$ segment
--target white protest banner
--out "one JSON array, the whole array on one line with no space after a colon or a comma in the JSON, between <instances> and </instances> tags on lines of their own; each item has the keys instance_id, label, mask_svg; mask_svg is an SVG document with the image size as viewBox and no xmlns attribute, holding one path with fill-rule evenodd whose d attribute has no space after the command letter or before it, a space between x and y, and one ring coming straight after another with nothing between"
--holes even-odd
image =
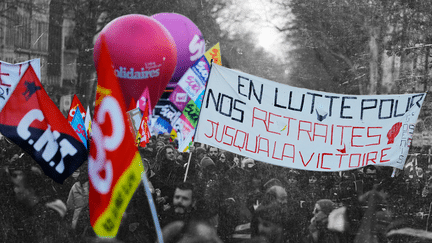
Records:
<instances>
[{"instance_id":1,"label":"white protest banner","mask_svg":"<svg viewBox=\"0 0 432 243\"><path fill-rule=\"evenodd\" d=\"M21 63L13 64L1 61L0 62L0 112L5 105L8 100L27 69L30 62L39 80L41 80L40 65L40 59L31 59L33 60L26 61Z\"/></svg>"},{"instance_id":2,"label":"white protest banner","mask_svg":"<svg viewBox=\"0 0 432 243\"><path fill-rule=\"evenodd\" d=\"M129 124L132 132L135 137L139 130L139 128L141 123L142 115L139 108L138 107L131 110L127 111L128 119L130 123Z\"/></svg>"},{"instance_id":3,"label":"white protest banner","mask_svg":"<svg viewBox=\"0 0 432 243\"><path fill-rule=\"evenodd\" d=\"M403 169L419 112L427 93L395 95L349 95L323 92L288 86L213 64L203 101L195 137L195 141L207 144L264 162L291 168L315 171L337 171L350 170L368 165L387 166Z\"/></svg>"}]
</instances>

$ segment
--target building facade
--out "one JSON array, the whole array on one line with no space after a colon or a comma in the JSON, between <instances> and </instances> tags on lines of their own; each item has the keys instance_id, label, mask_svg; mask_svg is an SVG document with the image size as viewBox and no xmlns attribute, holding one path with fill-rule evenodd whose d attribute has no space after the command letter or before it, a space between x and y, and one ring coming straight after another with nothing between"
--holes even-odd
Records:
<instances>
[{"instance_id":1,"label":"building facade","mask_svg":"<svg viewBox=\"0 0 432 243\"><path fill-rule=\"evenodd\" d=\"M7 0L0 3L0 60L11 63L18 63L39 57L41 64L41 81L46 91L57 105L59 105L60 97L74 92L73 85L77 78L76 65L76 59L78 51L70 48L67 43L71 36L74 26L71 16L65 13L62 1L54 0Z\"/></svg>"}]
</instances>

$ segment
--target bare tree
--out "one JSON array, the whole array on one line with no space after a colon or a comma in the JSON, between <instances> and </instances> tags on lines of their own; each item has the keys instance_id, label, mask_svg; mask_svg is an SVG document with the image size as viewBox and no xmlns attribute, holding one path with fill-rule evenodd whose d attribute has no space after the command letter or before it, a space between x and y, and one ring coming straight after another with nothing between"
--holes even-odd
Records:
<instances>
[{"instance_id":1,"label":"bare tree","mask_svg":"<svg viewBox=\"0 0 432 243\"><path fill-rule=\"evenodd\" d=\"M419 41L423 44L427 39L424 29L428 28L426 24L431 17L430 4L423 1L397 1L375 0L371 1L343 0L296 0L290 1L274 0L286 13L294 15L294 20L276 28L287 33L287 38L296 39L297 46L315 53L316 58L332 81L338 86L348 85L346 91L350 93L371 94L377 94L382 93L381 81L383 77L382 64L383 53L387 52L390 55L396 54ZM334 68L334 64L340 64L341 68Z\"/></svg>"}]
</instances>

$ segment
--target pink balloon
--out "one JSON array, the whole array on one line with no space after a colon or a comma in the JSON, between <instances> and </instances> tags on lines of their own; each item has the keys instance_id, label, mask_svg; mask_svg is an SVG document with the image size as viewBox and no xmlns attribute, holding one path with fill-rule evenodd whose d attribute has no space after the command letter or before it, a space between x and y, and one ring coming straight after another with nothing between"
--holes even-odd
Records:
<instances>
[{"instance_id":1,"label":"pink balloon","mask_svg":"<svg viewBox=\"0 0 432 243\"><path fill-rule=\"evenodd\" d=\"M150 16L155 19L161 23L170 33L174 40L176 44L177 50L177 63L175 72L172 78L171 82L178 82L179 80L190 67L205 53L205 41L201 32L197 26L188 18L180 14L174 13L161 13Z\"/></svg>"},{"instance_id":2,"label":"pink balloon","mask_svg":"<svg viewBox=\"0 0 432 243\"><path fill-rule=\"evenodd\" d=\"M146 86L149 88L152 108L153 109L171 78L175 70L177 59L177 54L175 42L168 30L161 24L153 18L143 15L135 14L131 14L116 18L106 25L102 30L95 43L94 50L94 62L97 69L97 67L101 43L100 36L104 34L107 45L125 100L127 108L132 100L138 101Z\"/></svg>"}]
</instances>

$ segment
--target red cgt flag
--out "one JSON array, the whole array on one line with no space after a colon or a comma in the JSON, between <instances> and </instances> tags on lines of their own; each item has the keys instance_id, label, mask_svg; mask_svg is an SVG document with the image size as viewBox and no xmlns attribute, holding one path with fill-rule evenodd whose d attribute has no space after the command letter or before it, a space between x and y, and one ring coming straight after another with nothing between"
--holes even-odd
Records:
<instances>
[{"instance_id":1,"label":"red cgt flag","mask_svg":"<svg viewBox=\"0 0 432 243\"><path fill-rule=\"evenodd\" d=\"M150 131L148 126L149 116L149 103L147 102L144 109L144 113L141 119L141 120L138 133L137 132L138 142L139 146L143 147L147 146L146 145L149 141L151 136Z\"/></svg>"},{"instance_id":2,"label":"red cgt flag","mask_svg":"<svg viewBox=\"0 0 432 243\"><path fill-rule=\"evenodd\" d=\"M126 116L126 108L118 81L115 75L110 56L105 42L105 38L103 35L97 72L98 80L95 111L92 124L92 135L89 158L89 177L90 181L89 198L90 222L96 234L101 237L111 238L116 236L124 212L131 198L140 182L142 172L144 170L141 162L141 158L135 145L134 138L128 124Z\"/></svg>"},{"instance_id":3,"label":"red cgt flag","mask_svg":"<svg viewBox=\"0 0 432 243\"><path fill-rule=\"evenodd\" d=\"M76 95L77 94L75 94L72 100L68 115L68 122L71 123L74 117L76 109L79 108L80 111L83 119L84 120L86 116L86 112L82 104Z\"/></svg>"},{"instance_id":4,"label":"red cgt flag","mask_svg":"<svg viewBox=\"0 0 432 243\"><path fill-rule=\"evenodd\" d=\"M87 150L76 133L58 108L49 97L43 88L32 66L30 64L0 113L0 132L26 151L41 167L46 175L50 176L56 182L61 183L75 171L87 158Z\"/></svg>"}]
</instances>

